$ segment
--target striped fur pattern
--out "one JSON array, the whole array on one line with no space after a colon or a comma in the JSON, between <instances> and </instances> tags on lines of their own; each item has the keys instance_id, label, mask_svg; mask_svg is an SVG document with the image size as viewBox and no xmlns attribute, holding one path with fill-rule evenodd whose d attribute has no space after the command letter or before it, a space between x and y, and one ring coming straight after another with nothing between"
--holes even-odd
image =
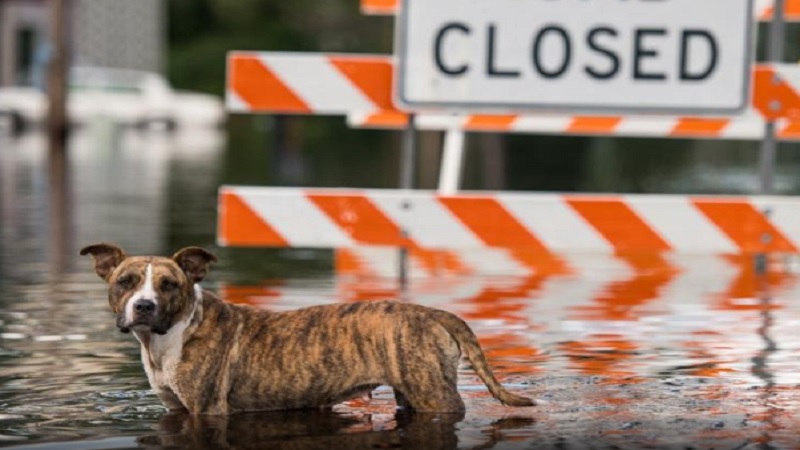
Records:
<instances>
[{"instance_id":1,"label":"striped fur pattern","mask_svg":"<svg viewBox=\"0 0 800 450\"><path fill-rule=\"evenodd\" d=\"M322 408L362 395L380 385L393 386L398 406L420 411L464 413L464 404L457 390L457 369L461 354L465 354L494 397L509 406L533 406L530 399L513 394L504 389L492 373L475 335L464 321L450 313L418 305L386 301L316 306L285 312L271 312L223 302L211 292L200 289L198 283L216 258L203 249L192 247L179 251L172 257L127 257L122 249L110 244L96 244L81 251L94 257L96 272L110 284L109 301L121 330L130 329L142 344L142 361L153 389L170 409L185 409L194 414L228 414L240 412ZM153 315L126 317L127 302L134 298L141 299L142 292L152 292L157 308Z\"/></svg>"}]
</instances>

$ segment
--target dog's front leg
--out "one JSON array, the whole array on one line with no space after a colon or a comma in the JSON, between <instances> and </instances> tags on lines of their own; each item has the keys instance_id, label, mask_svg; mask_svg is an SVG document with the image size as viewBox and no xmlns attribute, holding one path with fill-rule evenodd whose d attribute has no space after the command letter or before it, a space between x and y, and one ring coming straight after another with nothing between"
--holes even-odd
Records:
<instances>
[{"instance_id":1,"label":"dog's front leg","mask_svg":"<svg viewBox=\"0 0 800 450\"><path fill-rule=\"evenodd\" d=\"M170 389L158 388L160 389L154 389L156 394L164 405L171 411L175 412L186 411L187 407L183 404L179 397Z\"/></svg>"},{"instance_id":2,"label":"dog's front leg","mask_svg":"<svg viewBox=\"0 0 800 450\"><path fill-rule=\"evenodd\" d=\"M177 397L185 408L191 414L201 414L224 415L233 413L230 407L228 399L228 394L229 390L227 384L208 376L200 376L203 374L196 374L192 375L188 372L179 372L182 374L176 376L171 380L171 384Z\"/></svg>"},{"instance_id":3,"label":"dog's front leg","mask_svg":"<svg viewBox=\"0 0 800 450\"><path fill-rule=\"evenodd\" d=\"M216 371L204 371L190 365L185 365L175 372L170 380L170 386L182 405L192 414L233 414L228 401L228 395L230 391L230 384L227 379L228 372L224 370Z\"/></svg>"}]
</instances>

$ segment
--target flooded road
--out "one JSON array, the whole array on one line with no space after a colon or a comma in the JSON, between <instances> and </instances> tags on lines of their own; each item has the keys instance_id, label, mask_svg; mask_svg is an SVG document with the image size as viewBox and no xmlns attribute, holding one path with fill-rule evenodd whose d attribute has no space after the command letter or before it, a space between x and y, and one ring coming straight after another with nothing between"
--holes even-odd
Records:
<instances>
[{"instance_id":1,"label":"flooded road","mask_svg":"<svg viewBox=\"0 0 800 450\"><path fill-rule=\"evenodd\" d=\"M757 274L753 258L728 255L561 255L576 270L566 273L507 276L453 276L412 279L408 293L400 293L393 279L334 274L336 255L331 251L218 248L215 244L216 188L226 180L225 140L217 135L187 137L143 136L100 127L74 136L67 192L50 192L43 138L37 135L0 143L0 446L25 449L218 448L437 448L441 449L576 448L667 448L800 449L800 338L800 280L795 259L772 258L764 275ZM107 308L105 286L92 271L90 261L77 255L81 246L103 240L117 242L132 254L168 254L185 245L202 245L221 259L204 284L230 301L277 311L324 303L396 299L447 309L465 319L477 334L497 375L509 389L537 399L537 407L510 409L494 401L469 367L462 367L458 386L467 406L467 416L395 414L391 389L379 388L371 402L353 401L337 406L334 413L286 413L252 414L223 418L168 414L148 386L134 338L119 333ZM53 210L67 210L67 217L54 216Z\"/></svg>"}]
</instances>

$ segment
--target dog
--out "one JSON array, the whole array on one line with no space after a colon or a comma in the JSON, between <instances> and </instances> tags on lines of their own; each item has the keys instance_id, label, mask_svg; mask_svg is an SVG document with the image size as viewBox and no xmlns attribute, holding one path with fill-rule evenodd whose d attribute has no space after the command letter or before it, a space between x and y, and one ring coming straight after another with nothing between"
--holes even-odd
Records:
<instances>
[{"instance_id":1,"label":"dog","mask_svg":"<svg viewBox=\"0 0 800 450\"><path fill-rule=\"evenodd\" d=\"M118 246L102 242L82 248L80 255L92 255L95 273L108 283L108 300L120 331L133 333L140 343L142 363L153 390L168 409L197 414L229 415L244 412L323 408L360 396L383 384L392 386L398 407L423 412L464 413L466 407L457 390L457 369L462 351L495 398L508 406L532 406L534 401L508 392L493 375L476 337L465 322L451 313L415 304L382 301L314 306L287 312L272 312L226 303L199 285L218 258L200 247L184 247L171 257L129 256Z\"/></svg>"}]
</instances>

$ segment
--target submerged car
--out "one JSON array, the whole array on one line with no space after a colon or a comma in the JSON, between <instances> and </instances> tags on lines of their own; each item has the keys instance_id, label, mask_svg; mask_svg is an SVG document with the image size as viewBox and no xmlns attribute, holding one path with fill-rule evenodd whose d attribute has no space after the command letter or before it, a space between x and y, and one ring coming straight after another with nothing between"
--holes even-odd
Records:
<instances>
[{"instance_id":1,"label":"submerged car","mask_svg":"<svg viewBox=\"0 0 800 450\"><path fill-rule=\"evenodd\" d=\"M88 67L76 67L70 70L68 81L67 113L72 126L80 126L95 120L108 120L120 125L142 129L175 130L197 127L218 127L225 121L225 112L221 100L213 95L175 91L161 75L150 72L123 69ZM39 89L28 87L2 87L0 91L0 133L7 132L17 133L23 130L42 126L46 120L48 107L47 95Z\"/></svg>"}]
</instances>

